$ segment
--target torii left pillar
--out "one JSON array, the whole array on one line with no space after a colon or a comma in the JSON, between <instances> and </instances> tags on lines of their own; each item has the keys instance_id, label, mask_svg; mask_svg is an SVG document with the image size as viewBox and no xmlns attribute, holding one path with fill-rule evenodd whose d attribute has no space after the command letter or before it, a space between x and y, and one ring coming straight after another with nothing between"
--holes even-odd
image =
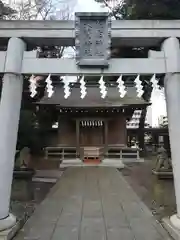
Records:
<instances>
[{"instance_id":1,"label":"torii left pillar","mask_svg":"<svg viewBox=\"0 0 180 240\"><path fill-rule=\"evenodd\" d=\"M21 69L23 60L23 56L25 49L25 43L21 39L17 38L11 38L8 44L7 53L5 63L5 72L3 80L3 84L1 97L0 108L0 231L2 231L11 228L16 222L16 218L11 214L9 212L10 201L13 172L16 149L17 135L18 131L19 119L21 104L22 93L23 83L23 77L21 74Z\"/></svg>"}]
</instances>

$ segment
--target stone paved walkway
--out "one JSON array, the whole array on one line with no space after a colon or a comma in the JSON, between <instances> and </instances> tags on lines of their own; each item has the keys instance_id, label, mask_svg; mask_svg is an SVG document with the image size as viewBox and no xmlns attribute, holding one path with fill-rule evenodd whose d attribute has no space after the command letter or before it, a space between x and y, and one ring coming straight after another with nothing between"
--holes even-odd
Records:
<instances>
[{"instance_id":1,"label":"stone paved walkway","mask_svg":"<svg viewBox=\"0 0 180 240\"><path fill-rule=\"evenodd\" d=\"M114 168L105 168L90 167L86 168L68 168L47 197L37 209L33 215L16 237L15 240L89 240L170 240L167 233L155 219L147 208L124 179L120 172Z\"/></svg>"}]
</instances>

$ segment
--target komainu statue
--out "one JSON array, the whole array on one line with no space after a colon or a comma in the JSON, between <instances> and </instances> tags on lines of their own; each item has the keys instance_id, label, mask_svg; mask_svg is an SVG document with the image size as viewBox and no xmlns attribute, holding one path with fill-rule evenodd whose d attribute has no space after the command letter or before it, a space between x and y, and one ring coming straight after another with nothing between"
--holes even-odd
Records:
<instances>
[{"instance_id":1,"label":"komainu statue","mask_svg":"<svg viewBox=\"0 0 180 240\"><path fill-rule=\"evenodd\" d=\"M158 153L155 165L155 168L153 169L153 173L157 175L161 175L163 177L164 175L164 177L173 175L172 172L172 167L171 160L168 156L167 152L163 145L161 145L158 150Z\"/></svg>"}]
</instances>

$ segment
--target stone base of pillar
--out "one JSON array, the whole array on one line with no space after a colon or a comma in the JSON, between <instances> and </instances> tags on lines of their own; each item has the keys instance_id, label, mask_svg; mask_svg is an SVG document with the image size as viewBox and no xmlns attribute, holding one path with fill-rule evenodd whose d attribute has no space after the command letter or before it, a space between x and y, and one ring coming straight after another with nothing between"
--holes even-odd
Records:
<instances>
[{"instance_id":1,"label":"stone base of pillar","mask_svg":"<svg viewBox=\"0 0 180 240\"><path fill-rule=\"evenodd\" d=\"M9 215L8 217L4 219L0 219L0 232L11 228L16 224L16 217L14 215L10 214Z\"/></svg>"},{"instance_id":2,"label":"stone base of pillar","mask_svg":"<svg viewBox=\"0 0 180 240\"><path fill-rule=\"evenodd\" d=\"M174 215L170 217L170 221L174 227L176 227L179 231L180 229L180 218L176 215Z\"/></svg>"},{"instance_id":3,"label":"stone base of pillar","mask_svg":"<svg viewBox=\"0 0 180 240\"><path fill-rule=\"evenodd\" d=\"M168 218L168 217L163 219L163 224L164 228L168 231L170 235L173 239L178 240L180 239L180 218L177 217L177 215L173 215L172 217Z\"/></svg>"}]
</instances>

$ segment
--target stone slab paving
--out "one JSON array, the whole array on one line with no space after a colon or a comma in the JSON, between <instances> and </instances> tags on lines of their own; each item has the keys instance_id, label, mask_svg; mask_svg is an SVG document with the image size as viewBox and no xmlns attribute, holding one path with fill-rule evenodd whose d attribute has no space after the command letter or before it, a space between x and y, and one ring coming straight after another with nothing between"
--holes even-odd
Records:
<instances>
[{"instance_id":1,"label":"stone slab paving","mask_svg":"<svg viewBox=\"0 0 180 240\"><path fill-rule=\"evenodd\" d=\"M100 168L94 167L83 168L70 168L66 170L58 182L47 197L37 209L33 215L28 221L16 237L15 240L146 240L170 240L169 235L154 218L148 209L138 197L123 177L119 171L114 168L104 167Z\"/></svg>"}]
</instances>

